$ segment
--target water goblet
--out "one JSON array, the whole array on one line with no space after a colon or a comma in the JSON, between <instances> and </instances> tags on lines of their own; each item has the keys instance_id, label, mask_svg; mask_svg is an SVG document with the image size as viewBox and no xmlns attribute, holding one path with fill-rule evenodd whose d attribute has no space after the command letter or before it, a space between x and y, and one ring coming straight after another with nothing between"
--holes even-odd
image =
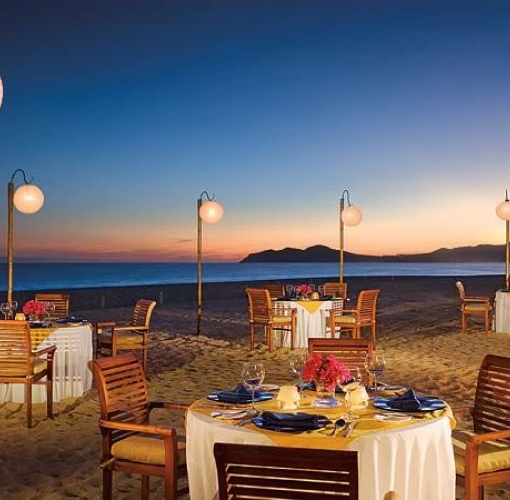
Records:
<instances>
[{"instance_id":1,"label":"water goblet","mask_svg":"<svg viewBox=\"0 0 510 500\"><path fill-rule=\"evenodd\" d=\"M9 304L7 303L1 303L0 307L0 311L4 314L4 319L7 320L7 316L9 311L10 311Z\"/></svg>"},{"instance_id":2,"label":"water goblet","mask_svg":"<svg viewBox=\"0 0 510 500\"><path fill-rule=\"evenodd\" d=\"M300 393L303 389L302 375L305 364L308 358L308 354L307 350L303 349L297 349L292 352L290 359L290 365L292 370L298 377L298 382L297 384L298 390Z\"/></svg>"},{"instance_id":3,"label":"water goblet","mask_svg":"<svg viewBox=\"0 0 510 500\"><path fill-rule=\"evenodd\" d=\"M318 289L317 287L319 293L322 299L323 296L324 298L324 285L318 285Z\"/></svg>"},{"instance_id":4,"label":"water goblet","mask_svg":"<svg viewBox=\"0 0 510 500\"><path fill-rule=\"evenodd\" d=\"M256 388L260 386L263 381L265 377L265 371L263 363L250 361L251 362L244 362L242 368L242 377L246 386L247 386L251 389L252 401L252 408L248 412L249 415L256 415L257 413L255 409L255 392Z\"/></svg>"},{"instance_id":5,"label":"water goblet","mask_svg":"<svg viewBox=\"0 0 510 500\"><path fill-rule=\"evenodd\" d=\"M365 368L368 373L373 377L374 383L374 400L378 395L378 388L377 381L380 376L382 376L386 368L386 360L383 353L375 351L366 355L365 362Z\"/></svg>"},{"instance_id":6,"label":"water goblet","mask_svg":"<svg viewBox=\"0 0 510 500\"><path fill-rule=\"evenodd\" d=\"M51 320L55 311L55 303L53 302L45 302L45 311L48 320Z\"/></svg>"},{"instance_id":7,"label":"water goblet","mask_svg":"<svg viewBox=\"0 0 510 500\"><path fill-rule=\"evenodd\" d=\"M347 411L345 418L350 420L359 418L357 414L352 413L352 401L353 393L360 385L362 379L360 367L350 366L349 369L351 376L347 379L339 379L338 382L339 387L345 392L345 404Z\"/></svg>"},{"instance_id":8,"label":"water goblet","mask_svg":"<svg viewBox=\"0 0 510 500\"><path fill-rule=\"evenodd\" d=\"M294 291L294 286L292 285L285 285L286 295L288 298L292 298Z\"/></svg>"}]
</instances>

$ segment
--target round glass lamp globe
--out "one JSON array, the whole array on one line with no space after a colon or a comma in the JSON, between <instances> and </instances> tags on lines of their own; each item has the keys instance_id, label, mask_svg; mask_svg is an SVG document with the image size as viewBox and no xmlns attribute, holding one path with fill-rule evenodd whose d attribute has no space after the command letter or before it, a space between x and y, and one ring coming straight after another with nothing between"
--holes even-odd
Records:
<instances>
[{"instance_id":1,"label":"round glass lamp globe","mask_svg":"<svg viewBox=\"0 0 510 500\"><path fill-rule=\"evenodd\" d=\"M34 213L41 209L44 203L44 194L38 187L32 184L24 184L15 191L13 201L17 210L23 213L29 214Z\"/></svg>"},{"instance_id":2,"label":"round glass lamp globe","mask_svg":"<svg viewBox=\"0 0 510 500\"><path fill-rule=\"evenodd\" d=\"M496 212L498 217L501 219L506 220L510 220L510 201L506 201L501 202L496 208Z\"/></svg>"},{"instance_id":3,"label":"round glass lamp globe","mask_svg":"<svg viewBox=\"0 0 510 500\"><path fill-rule=\"evenodd\" d=\"M218 202L214 200L210 200L203 203L201 207L199 213L200 218L205 222L212 224L218 222L222 218L224 211L222 205Z\"/></svg>"},{"instance_id":4,"label":"round glass lamp globe","mask_svg":"<svg viewBox=\"0 0 510 500\"><path fill-rule=\"evenodd\" d=\"M362 214L360 210L355 206L351 205L342 211L342 220L345 225L350 226L356 226L361 222L362 218Z\"/></svg>"}]
</instances>

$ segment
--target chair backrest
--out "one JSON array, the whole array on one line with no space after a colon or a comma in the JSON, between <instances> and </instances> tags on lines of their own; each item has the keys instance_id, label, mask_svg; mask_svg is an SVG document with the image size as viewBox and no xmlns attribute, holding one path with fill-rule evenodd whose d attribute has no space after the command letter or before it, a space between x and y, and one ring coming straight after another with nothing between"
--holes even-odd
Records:
<instances>
[{"instance_id":1,"label":"chair backrest","mask_svg":"<svg viewBox=\"0 0 510 500\"><path fill-rule=\"evenodd\" d=\"M233 498L269 498L274 499L305 498L311 500L324 500L324 498L341 498L345 500L358 500L358 460L356 451L338 450L288 448L283 447L225 443L217 442L213 447L217 470L219 493L219 500L225 500Z\"/></svg>"},{"instance_id":2,"label":"chair backrest","mask_svg":"<svg viewBox=\"0 0 510 500\"><path fill-rule=\"evenodd\" d=\"M365 369L365 359L368 354L372 354L373 350L373 344L371 339L349 339L327 338L308 338L308 345L309 355L311 356L315 353L323 355L333 354L341 361L348 366L359 367L363 377L362 379L364 384L370 383L370 378Z\"/></svg>"},{"instance_id":3,"label":"chair backrest","mask_svg":"<svg viewBox=\"0 0 510 500\"><path fill-rule=\"evenodd\" d=\"M35 293L35 300L39 302L52 302L55 306L55 312L51 315L55 318L65 318L69 316L70 306L70 294L45 293Z\"/></svg>"},{"instance_id":4,"label":"chair backrest","mask_svg":"<svg viewBox=\"0 0 510 500\"><path fill-rule=\"evenodd\" d=\"M31 355L30 330L29 323L25 321L7 320L0 320L0 377L5 377L9 376L16 377L27 375L33 372L33 358Z\"/></svg>"},{"instance_id":5,"label":"chair backrest","mask_svg":"<svg viewBox=\"0 0 510 500\"><path fill-rule=\"evenodd\" d=\"M273 299L277 299L283 297L285 292L283 284L264 284L263 288L268 290L271 298Z\"/></svg>"},{"instance_id":6,"label":"chair backrest","mask_svg":"<svg viewBox=\"0 0 510 500\"><path fill-rule=\"evenodd\" d=\"M89 361L88 365L94 374L95 383L98 393L101 419L106 420L143 424L147 422L149 413L146 377L141 363L133 353L129 352L124 354L96 359ZM127 431L114 431L112 435L114 441L126 437Z\"/></svg>"},{"instance_id":7,"label":"chair backrest","mask_svg":"<svg viewBox=\"0 0 510 500\"><path fill-rule=\"evenodd\" d=\"M378 289L372 289L368 290L361 290L358 296L356 309L357 309L360 321L363 322L371 322L375 321L377 300L380 290Z\"/></svg>"},{"instance_id":8,"label":"chair backrest","mask_svg":"<svg viewBox=\"0 0 510 500\"><path fill-rule=\"evenodd\" d=\"M324 295L329 296L337 297L345 299L347 298L347 283L333 282L328 282L324 284Z\"/></svg>"},{"instance_id":9,"label":"chair backrest","mask_svg":"<svg viewBox=\"0 0 510 500\"><path fill-rule=\"evenodd\" d=\"M466 296L465 292L465 288L462 282L461 281L457 281L455 284L456 288L457 287L459 294L461 302L462 301L464 300Z\"/></svg>"},{"instance_id":10,"label":"chair backrest","mask_svg":"<svg viewBox=\"0 0 510 500\"><path fill-rule=\"evenodd\" d=\"M156 301L153 301L145 299L139 299L136 304L133 313L133 324L137 326L145 326L148 328L150 324L152 313L156 305Z\"/></svg>"},{"instance_id":11,"label":"chair backrest","mask_svg":"<svg viewBox=\"0 0 510 500\"><path fill-rule=\"evenodd\" d=\"M502 430L510 428L510 358L488 354L483 360L478 376L475 397L475 404L473 416L474 429L475 433L484 433L494 431Z\"/></svg>"},{"instance_id":12,"label":"chair backrest","mask_svg":"<svg viewBox=\"0 0 510 500\"><path fill-rule=\"evenodd\" d=\"M248 298L249 314L250 322L258 323L257 322L266 323L270 321L271 317L272 304L268 289L247 288L246 293Z\"/></svg>"}]
</instances>

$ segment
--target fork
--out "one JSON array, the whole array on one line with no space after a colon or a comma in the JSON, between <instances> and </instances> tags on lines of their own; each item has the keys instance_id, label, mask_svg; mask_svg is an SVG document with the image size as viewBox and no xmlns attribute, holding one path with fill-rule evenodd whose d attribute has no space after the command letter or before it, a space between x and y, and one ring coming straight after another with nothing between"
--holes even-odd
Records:
<instances>
[{"instance_id":1,"label":"fork","mask_svg":"<svg viewBox=\"0 0 510 500\"><path fill-rule=\"evenodd\" d=\"M333 437L335 436L337 430L344 427L346 425L346 421L342 418L340 418L335 421L333 429L330 433L327 434L328 436Z\"/></svg>"}]
</instances>

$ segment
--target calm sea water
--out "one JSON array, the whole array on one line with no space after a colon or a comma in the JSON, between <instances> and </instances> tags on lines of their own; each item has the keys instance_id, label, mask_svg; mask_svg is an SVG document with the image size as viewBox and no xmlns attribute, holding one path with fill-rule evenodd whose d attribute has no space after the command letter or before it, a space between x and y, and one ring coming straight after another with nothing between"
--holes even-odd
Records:
<instances>
[{"instance_id":1,"label":"calm sea water","mask_svg":"<svg viewBox=\"0 0 510 500\"><path fill-rule=\"evenodd\" d=\"M167 284L196 283L196 263L14 263L14 290L32 290L113 287ZM318 278L338 276L338 263L204 263L203 268L203 282L221 282ZM504 263L346 263L344 277L397 276L447 276L504 275ZM6 272L0 274L0 286L6 290Z\"/></svg>"}]
</instances>

